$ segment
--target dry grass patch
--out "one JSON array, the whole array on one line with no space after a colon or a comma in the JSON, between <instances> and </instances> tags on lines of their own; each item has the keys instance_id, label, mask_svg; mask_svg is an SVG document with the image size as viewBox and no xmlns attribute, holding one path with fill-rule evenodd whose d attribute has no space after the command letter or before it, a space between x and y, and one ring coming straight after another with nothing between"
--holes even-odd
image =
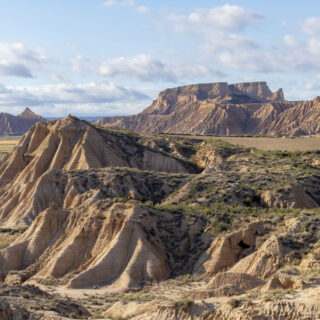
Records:
<instances>
[{"instance_id":1,"label":"dry grass patch","mask_svg":"<svg viewBox=\"0 0 320 320\"><path fill-rule=\"evenodd\" d=\"M316 151L320 150L320 136L300 137L296 137L292 138L288 137L242 137L212 136L190 135L167 135L163 134L163 136L173 137L177 137L185 140L192 139L200 141L221 141L242 147L249 148L254 148L266 151L278 151L299 152Z\"/></svg>"}]
</instances>

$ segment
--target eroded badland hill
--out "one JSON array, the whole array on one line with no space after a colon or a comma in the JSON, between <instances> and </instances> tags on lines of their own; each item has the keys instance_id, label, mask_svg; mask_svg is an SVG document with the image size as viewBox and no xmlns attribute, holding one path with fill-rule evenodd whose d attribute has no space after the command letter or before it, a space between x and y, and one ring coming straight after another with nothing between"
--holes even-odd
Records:
<instances>
[{"instance_id":1,"label":"eroded badland hill","mask_svg":"<svg viewBox=\"0 0 320 320\"><path fill-rule=\"evenodd\" d=\"M135 320L216 319L240 320L245 319L320 319L320 151L300 152L265 151L233 145L217 140L171 136L144 136L123 131L95 126L71 116L65 119L47 123L39 123L27 132L13 152L0 165L0 277L0 319L131 319ZM255 91L255 96L272 101L283 100L282 92L271 93L262 86ZM236 87L231 90L248 90Z\"/></svg>"}]
</instances>

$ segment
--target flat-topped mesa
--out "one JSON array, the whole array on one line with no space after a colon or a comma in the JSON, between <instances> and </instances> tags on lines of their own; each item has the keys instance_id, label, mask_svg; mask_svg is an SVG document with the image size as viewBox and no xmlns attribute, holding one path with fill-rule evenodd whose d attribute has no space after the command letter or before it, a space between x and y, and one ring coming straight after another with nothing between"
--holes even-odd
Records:
<instances>
[{"instance_id":1,"label":"flat-topped mesa","mask_svg":"<svg viewBox=\"0 0 320 320\"><path fill-rule=\"evenodd\" d=\"M270 136L305 136L319 134L320 130L319 120L320 116L320 97L307 101L289 101L285 100L282 88L272 93L266 82L249 82L233 84L223 83L198 84L169 89L162 92L152 105L139 114L133 116L104 118L99 124L109 127L122 128L145 134L165 133L178 134L229 136L245 136L249 135Z\"/></svg>"},{"instance_id":2,"label":"flat-topped mesa","mask_svg":"<svg viewBox=\"0 0 320 320\"><path fill-rule=\"evenodd\" d=\"M168 89L160 93L157 99L153 102L151 106L144 111L143 114L168 114L174 111L177 106L181 105L185 105L188 103L194 103L198 101L212 100L216 100L220 102L233 103L235 104L240 103L260 103L280 101L285 101L282 88L275 92L271 91L266 82L248 82L233 84L230 85L226 82L217 82L219 83L214 83L190 85Z\"/></svg>"}]
</instances>

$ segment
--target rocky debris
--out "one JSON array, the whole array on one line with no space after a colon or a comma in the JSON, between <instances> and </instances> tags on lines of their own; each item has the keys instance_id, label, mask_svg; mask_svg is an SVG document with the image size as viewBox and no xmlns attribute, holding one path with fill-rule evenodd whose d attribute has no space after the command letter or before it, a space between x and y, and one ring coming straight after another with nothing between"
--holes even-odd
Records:
<instances>
[{"instance_id":1,"label":"rocky debris","mask_svg":"<svg viewBox=\"0 0 320 320\"><path fill-rule=\"evenodd\" d=\"M217 274L209 281L208 286L208 288L213 289L217 289L232 285L233 286L238 286L240 290L242 288L240 287L249 288L253 288L262 284L264 282L245 273L241 274L242 273L222 272L221 272Z\"/></svg>"},{"instance_id":2,"label":"rocky debris","mask_svg":"<svg viewBox=\"0 0 320 320\"><path fill-rule=\"evenodd\" d=\"M112 316L116 317L122 314L129 314L129 318L135 320L151 320L155 319L168 320L182 319L185 320L237 320L246 319L250 320L261 319L275 320L284 319L298 320L302 319L317 320L320 315L319 305L314 295L306 296L306 301L301 301L297 298L295 302L286 298L280 298L275 301L266 300L257 298L247 300L243 297L237 299L229 298L215 303L214 298L200 301L185 300L173 302L158 302L141 304L136 302L125 305L118 303L116 304L106 312L106 316ZM128 313L128 309L133 312Z\"/></svg>"},{"instance_id":3,"label":"rocky debris","mask_svg":"<svg viewBox=\"0 0 320 320\"><path fill-rule=\"evenodd\" d=\"M320 206L306 191L302 186L297 185L280 191L278 190L274 190L270 191L270 190L262 192L261 196L261 200L264 205L270 208L316 208Z\"/></svg>"},{"instance_id":4,"label":"rocky debris","mask_svg":"<svg viewBox=\"0 0 320 320\"><path fill-rule=\"evenodd\" d=\"M64 299L57 295L53 295L43 291L37 287L28 285L29 286L4 286L0 287L0 318L4 320L43 320L56 319L54 320L63 319L89 319L90 314L83 306L67 298Z\"/></svg>"},{"instance_id":5,"label":"rocky debris","mask_svg":"<svg viewBox=\"0 0 320 320\"><path fill-rule=\"evenodd\" d=\"M303 270L320 270L320 246L317 246L306 255L302 260L300 266Z\"/></svg>"},{"instance_id":6,"label":"rocky debris","mask_svg":"<svg viewBox=\"0 0 320 320\"><path fill-rule=\"evenodd\" d=\"M210 281L208 285L208 289L210 289L210 296L229 296L238 295L244 293L249 290L262 286L265 282L249 274L243 273L234 273L231 271L229 272L225 272L219 273L213 277Z\"/></svg>"},{"instance_id":7,"label":"rocky debris","mask_svg":"<svg viewBox=\"0 0 320 320\"><path fill-rule=\"evenodd\" d=\"M135 318L142 316L146 316L147 313L153 313L156 309L155 303L154 302L146 303L140 302L136 302L134 301L125 303L120 301L114 304L105 312L105 316L109 317L113 319L125 318L129 319L134 317Z\"/></svg>"},{"instance_id":8,"label":"rocky debris","mask_svg":"<svg viewBox=\"0 0 320 320\"><path fill-rule=\"evenodd\" d=\"M278 276L274 275L276 276L272 276L261 289L262 292L266 292L279 289L284 289L284 287Z\"/></svg>"},{"instance_id":9,"label":"rocky debris","mask_svg":"<svg viewBox=\"0 0 320 320\"><path fill-rule=\"evenodd\" d=\"M267 292L269 291L283 289L283 290L296 289L303 289L307 286L303 280L296 276L291 276L284 274L280 273L273 275L261 289L262 292Z\"/></svg>"},{"instance_id":10,"label":"rocky debris","mask_svg":"<svg viewBox=\"0 0 320 320\"><path fill-rule=\"evenodd\" d=\"M17 306L13 306L9 304L6 300L2 299L0 299L0 319L5 320L26 320L30 319L31 316L29 312L28 312L24 309Z\"/></svg>"},{"instance_id":11,"label":"rocky debris","mask_svg":"<svg viewBox=\"0 0 320 320\"><path fill-rule=\"evenodd\" d=\"M128 129L138 132L145 133L194 134L201 135L234 136L245 135L290 136L294 137L320 133L320 127L318 123L320 116L319 100L290 102L285 101L282 88L273 93L265 82L254 82L229 85L225 83L216 83L185 86L166 90L160 93L158 98L140 114L133 116L104 118L100 123L108 127L116 127Z\"/></svg>"}]
</instances>

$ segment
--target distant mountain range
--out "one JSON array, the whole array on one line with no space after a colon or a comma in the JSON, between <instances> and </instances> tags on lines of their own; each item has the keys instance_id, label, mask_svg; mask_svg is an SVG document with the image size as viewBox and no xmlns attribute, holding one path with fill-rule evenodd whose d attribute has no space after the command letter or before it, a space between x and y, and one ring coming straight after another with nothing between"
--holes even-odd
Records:
<instances>
[{"instance_id":1,"label":"distant mountain range","mask_svg":"<svg viewBox=\"0 0 320 320\"><path fill-rule=\"evenodd\" d=\"M16 116L6 113L0 113L0 135L4 136L7 135L22 135L28 130L36 123L40 121L45 121L45 119L38 115L28 108L26 108L22 113Z\"/></svg>"},{"instance_id":2,"label":"distant mountain range","mask_svg":"<svg viewBox=\"0 0 320 320\"><path fill-rule=\"evenodd\" d=\"M17 136L22 135L30 129L34 124L38 122L49 121L53 121L61 119L63 117L47 117L45 118L37 114L27 107L24 111L17 115L13 115L8 113L0 113L0 136ZM90 116L86 117L79 117L83 120L90 122L96 122L102 119L102 117L94 116Z\"/></svg>"},{"instance_id":3,"label":"distant mountain range","mask_svg":"<svg viewBox=\"0 0 320 320\"><path fill-rule=\"evenodd\" d=\"M250 82L235 84L221 83L201 84L185 86L166 90L160 93L157 99L146 109L138 115L122 117L106 117L98 123L107 127L114 127L123 128L143 133L197 134L202 135L231 136L256 135L267 136L296 136L320 134L320 97L310 101L286 101L282 89L272 93L266 82Z\"/></svg>"}]
</instances>

